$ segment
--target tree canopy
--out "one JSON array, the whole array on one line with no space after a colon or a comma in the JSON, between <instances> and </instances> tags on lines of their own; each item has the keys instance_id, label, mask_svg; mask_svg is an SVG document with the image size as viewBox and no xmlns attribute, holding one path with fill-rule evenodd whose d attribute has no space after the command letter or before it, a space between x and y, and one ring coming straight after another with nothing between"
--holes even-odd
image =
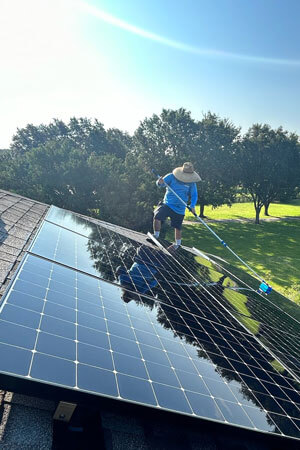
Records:
<instances>
[{"instance_id":1,"label":"tree canopy","mask_svg":"<svg viewBox=\"0 0 300 450\"><path fill-rule=\"evenodd\" d=\"M299 137L280 128L276 130L265 124L254 124L243 137L240 130L228 119L223 119L210 112L206 113L200 121L194 120L189 111L182 108L175 110L163 109L160 115L156 114L142 121L132 136L116 128L106 129L97 119L71 118L67 124L56 118L50 124L30 125L16 131L9 149L0 153L0 187L51 204L100 218L130 228L142 231L151 229L153 208L158 202L162 192L156 188L152 168L162 176L190 160L203 181L198 184L198 202L200 206L200 215L204 216L204 205L231 204L238 188L252 197L258 224L261 208L280 198L285 198L299 187L300 166L299 161Z\"/></svg>"},{"instance_id":2,"label":"tree canopy","mask_svg":"<svg viewBox=\"0 0 300 450\"><path fill-rule=\"evenodd\" d=\"M225 203L230 205L234 198L236 183L237 185L238 175L235 166L235 156L239 139L239 134L240 130L233 125L228 119L221 119L213 113L207 113L199 124L200 132L197 148L197 152L195 156L197 160L203 182L199 184L198 191L198 199L200 206L200 216L204 216L204 205L210 205L216 207Z\"/></svg>"},{"instance_id":3,"label":"tree canopy","mask_svg":"<svg viewBox=\"0 0 300 450\"><path fill-rule=\"evenodd\" d=\"M240 176L240 180L245 192L250 194L253 201L256 214L255 223L259 223L259 217L261 209L264 205L268 207L270 203L280 196L280 194L289 189L294 189L299 182L299 145L297 136L294 134L290 134L281 128L274 130L268 125L255 124L249 129L239 147L237 162Z\"/></svg>"},{"instance_id":4,"label":"tree canopy","mask_svg":"<svg viewBox=\"0 0 300 450\"><path fill-rule=\"evenodd\" d=\"M117 129L113 129L105 130L103 124L96 119L78 118L72 117L67 125L62 120L54 119L50 124L46 125L42 124L37 126L30 124L24 128L18 129L16 134L12 137L11 151L17 155L22 155L35 148L45 145L50 142L55 142L57 146L68 141L70 145L79 149L85 151L89 154L95 153L99 155L110 153L124 159L127 152L131 145L131 138L128 134Z\"/></svg>"}]
</instances>

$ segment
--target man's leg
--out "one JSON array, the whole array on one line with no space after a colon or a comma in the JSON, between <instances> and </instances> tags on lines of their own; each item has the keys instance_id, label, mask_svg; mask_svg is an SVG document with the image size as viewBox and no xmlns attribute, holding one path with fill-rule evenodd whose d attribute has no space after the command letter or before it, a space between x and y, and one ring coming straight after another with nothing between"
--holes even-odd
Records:
<instances>
[{"instance_id":1,"label":"man's leg","mask_svg":"<svg viewBox=\"0 0 300 450\"><path fill-rule=\"evenodd\" d=\"M183 219L184 219L184 215L179 214L173 211L172 210L171 221L171 226L174 227L175 235L175 248L177 248L181 245L181 241L182 231L181 231Z\"/></svg>"},{"instance_id":2,"label":"man's leg","mask_svg":"<svg viewBox=\"0 0 300 450\"><path fill-rule=\"evenodd\" d=\"M160 204L156 209L154 212L153 228L154 232L154 236L158 238L160 233L162 223L169 215L170 208L166 205L164 204Z\"/></svg>"},{"instance_id":3,"label":"man's leg","mask_svg":"<svg viewBox=\"0 0 300 450\"><path fill-rule=\"evenodd\" d=\"M154 218L153 223L154 236L157 237L159 237L160 232L161 228L161 221L157 219Z\"/></svg>"},{"instance_id":4,"label":"man's leg","mask_svg":"<svg viewBox=\"0 0 300 450\"><path fill-rule=\"evenodd\" d=\"M175 228L175 241L176 245L179 245L177 246L181 245L181 241L182 233L181 229L179 229Z\"/></svg>"}]
</instances>

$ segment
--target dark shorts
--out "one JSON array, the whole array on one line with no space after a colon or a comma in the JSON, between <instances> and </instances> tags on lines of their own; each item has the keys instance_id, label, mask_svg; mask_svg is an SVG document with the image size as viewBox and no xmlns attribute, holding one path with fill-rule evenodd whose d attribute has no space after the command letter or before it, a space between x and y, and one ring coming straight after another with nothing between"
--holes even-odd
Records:
<instances>
[{"instance_id":1,"label":"dark shorts","mask_svg":"<svg viewBox=\"0 0 300 450\"><path fill-rule=\"evenodd\" d=\"M171 221L171 226L174 228L181 230L184 217L184 215L179 214L174 211L169 207L165 204L163 203L157 207L154 212L154 219L156 219L163 222L168 217L170 217Z\"/></svg>"}]
</instances>

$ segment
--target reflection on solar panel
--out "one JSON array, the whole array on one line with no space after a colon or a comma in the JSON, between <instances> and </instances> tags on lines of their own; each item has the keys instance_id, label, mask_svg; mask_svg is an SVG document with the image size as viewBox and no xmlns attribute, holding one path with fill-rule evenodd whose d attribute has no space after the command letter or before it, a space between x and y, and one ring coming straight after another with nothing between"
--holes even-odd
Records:
<instances>
[{"instance_id":1,"label":"reflection on solar panel","mask_svg":"<svg viewBox=\"0 0 300 450\"><path fill-rule=\"evenodd\" d=\"M237 326L236 322L230 314L224 315L224 307L263 342L300 380L300 337L299 332L300 310L298 306L274 293L268 298L259 294L230 272L182 249L176 253L176 259L160 252L152 251L147 246L147 254L140 244L112 230L88 222L71 213L52 207L46 219L53 222L67 225L75 234L52 223L44 223L38 239L32 248L32 252L91 274L100 276L110 281L118 280L116 270L121 265L125 271L122 278L124 283L128 277L127 289L137 289L143 293L149 288L153 296L153 290L145 277L145 273L139 273L139 267L135 271L131 269L134 262L141 262L155 267L156 272L155 277L159 282L155 290L159 291L159 298L165 302L220 322L225 325L232 322ZM196 302L189 291L194 285L198 282ZM235 290L241 287L250 288L246 290ZM250 283L254 281L249 277Z\"/></svg>"},{"instance_id":2,"label":"reflection on solar panel","mask_svg":"<svg viewBox=\"0 0 300 450\"><path fill-rule=\"evenodd\" d=\"M150 245L142 238L137 242L131 233L108 226L88 222L71 213L52 208L43 226L21 266L2 303L0 314L0 372L46 383L137 403L252 429L300 439L300 393L295 374L299 374L299 355L297 322L284 311L252 291L235 290L246 286L218 266L183 249L174 255Z\"/></svg>"},{"instance_id":3,"label":"reflection on solar panel","mask_svg":"<svg viewBox=\"0 0 300 450\"><path fill-rule=\"evenodd\" d=\"M274 292L271 296L267 298L250 287L257 285L257 282L240 271L240 278L238 278L225 267L218 270L211 263L209 269L209 278L215 282L209 283L207 278L203 277L202 265L205 261L198 257L191 258L187 251L182 250L175 256L182 267L194 275L195 279L199 280L209 295L216 299L228 310L247 328L258 337L260 341L270 349L296 376L300 381L300 308L294 303ZM247 285L241 278L247 279L250 281Z\"/></svg>"}]
</instances>

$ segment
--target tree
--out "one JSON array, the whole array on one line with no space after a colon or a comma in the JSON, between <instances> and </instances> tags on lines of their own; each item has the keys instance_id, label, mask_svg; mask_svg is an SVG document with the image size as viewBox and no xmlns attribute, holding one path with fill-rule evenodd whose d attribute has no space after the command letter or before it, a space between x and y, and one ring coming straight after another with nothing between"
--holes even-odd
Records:
<instances>
[{"instance_id":1,"label":"tree","mask_svg":"<svg viewBox=\"0 0 300 450\"><path fill-rule=\"evenodd\" d=\"M208 112L203 118L199 124L199 135L197 141L197 146L194 158L199 169L203 182L198 184L198 201L200 205L200 217L204 217L204 207L209 204L216 207L225 203L229 204L233 201L235 193L235 187L237 183L237 174L235 168L235 156L239 137L240 129L236 127L227 119L221 119L215 114Z\"/></svg>"},{"instance_id":2,"label":"tree","mask_svg":"<svg viewBox=\"0 0 300 450\"><path fill-rule=\"evenodd\" d=\"M69 131L68 126L58 119L54 119L53 122L48 125L43 124L36 126L32 124L29 124L25 127L17 130L17 133L13 136L12 141L10 148L13 154L17 156L21 156L32 149L44 144L48 141L55 140L59 142L67 136Z\"/></svg>"},{"instance_id":3,"label":"tree","mask_svg":"<svg viewBox=\"0 0 300 450\"><path fill-rule=\"evenodd\" d=\"M154 115L149 119L145 119L138 128L134 136L134 153L139 160L148 169L155 168L159 174L164 174L171 171L174 167L182 165L184 161L192 161L197 172L198 170L204 182L198 184L198 195L200 206L200 216L204 216L204 206L210 204L217 206L226 202L230 203L233 198L236 181L233 158L239 133L239 129L235 127L226 119L221 120L215 115L211 113L206 114L201 122L197 122L192 119L190 113L182 108L178 110L163 110L160 116Z\"/></svg>"},{"instance_id":4,"label":"tree","mask_svg":"<svg viewBox=\"0 0 300 450\"><path fill-rule=\"evenodd\" d=\"M169 172L171 168L182 165L184 161L191 159L196 152L197 141L199 130L197 123L191 117L191 113L182 108L175 110L171 110L163 109L160 116L154 115L150 118L146 118L140 125L134 134L133 147L133 154L147 170L154 168L158 173L163 174Z\"/></svg>"},{"instance_id":5,"label":"tree","mask_svg":"<svg viewBox=\"0 0 300 450\"><path fill-rule=\"evenodd\" d=\"M1 189L2 189L18 193L22 195L30 196L30 190L31 184L28 175L28 165L25 157L23 156L15 158L11 152L7 152L1 156L0 163L0 185Z\"/></svg>"},{"instance_id":6,"label":"tree","mask_svg":"<svg viewBox=\"0 0 300 450\"><path fill-rule=\"evenodd\" d=\"M67 138L58 145L56 141L49 141L45 144L32 149L23 154L17 156L12 153L7 155L1 166L2 171L1 176L1 187L43 202L79 212L83 213L87 213L94 205L92 178L89 172L88 157L87 153L81 149L76 148Z\"/></svg>"},{"instance_id":7,"label":"tree","mask_svg":"<svg viewBox=\"0 0 300 450\"><path fill-rule=\"evenodd\" d=\"M55 141L50 141L43 145L29 151L25 156L28 165L27 172L27 177L31 183L31 197L64 208L83 213L88 213L89 209L93 208L95 203L93 191L94 187L92 183L91 172L88 162L88 155L86 151L78 149L70 140L66 139L58 146Z\"/></svg>"},{"instance_id":8,"label":"tree","mask_svg":"<svg viewBox=\"0 0 300 450\"><path fill-rule=\"evenodd\" d=\"M108 192L112 194L115 190L112 184L106 185L102 182L107 179L105 172L111 170L114 165L118 167L117 174L117 180L124 178L126 154L131 150L132 137L116 128L110 129L106 132L102 124L96 120L71 118L68 124L55 119L49 124L35 126L31 124L19 130L13 138L13 142L9 151L1 155L3 162L1 168L1 187L35 199L86 214L96 214L97 202L101 204L102 214L105 214L106 207L111 209ZM103 181L99 184L101 176Z\"/></svg>"},{"instance_id":9,"label":"tree","mask_svg":"<svg viewBox=\"0 0 300 450\"><path fill-rule=\"evenodd\" d=\"M127 154L132 148L132 137L127 133L120 130L116 128L112 128L107 130L106 136L108 143L107 149L107 153L114 155L124 160Z\"/></svg>"},{"instance_id":10,"label":"tree","mask_svg":"<svg viewBox=\"0 0 300 450\"><path fill-rule=\"evenodd\" d=\"M131 139L129 135L117 129L112 129L106 132L102 124L96 119L94 121L86 118L78 118L72 117L67 125L61 120L55 119L48 125L41 124L36 126L31 124L27 125L25 128L19 129L12 139L11 150L16 156L20 156L33 149L54 141L59 146L68 140L72 146L87 152L89 154L94 153L100 155L110 153L124 158L131 144Z\"/></svg>"},{"instance_id":11,"label":"tree","mask_svg":"<svg viewBox=\"0 0 300 450\"><path fill-rule=\"evenodd\" d=\"M254 205L256 215L254 223L259 224L259 218L261 209L265 204L266 213L271 202L285 190L296 186L299 175L299 146L296 135L287 133L280 128L273 131L269 125L254 124L248 131L244 137L239 149L237 160L238 167L240 172L240 179L245 191L251 195Z\"/></svg>"},{"instance_id":12,"label":"tree","mask_svg":"<svg viewBox=\"0 0 300 450\"><path fill-rule=\"evenodd\" d=\"M152 226L153 200L155 197L156 186L149 174L143 170L134 156L129 154L126 158L125 162L121 159L114 156L104 155L100 157L96 155L92 155L89 162L92 172L94 190L95 206L97 212L97 216L102 220L108 221L132 229L142 231L149 231Z\"/></svg>"},{"instance_id":13,"label":"tree","mask_svg":"<svg viewBox=\"0 0 300 450\"><path fill-rule=\"evenodd\" d=\"M270 203L277 199L281 201L289 201L295 192L295 189L299 183L300 172L300 168L299 164L300 160L300 146L298 142L298 135L284 131L281 127L276 130L276 136L273 149L275 157L280 161L280 168L277 169L274 163L272 175L273 175L269 188L269 190L264 203L265 215L268 216L268 211Z\"/></svg>"}]
</instances>

